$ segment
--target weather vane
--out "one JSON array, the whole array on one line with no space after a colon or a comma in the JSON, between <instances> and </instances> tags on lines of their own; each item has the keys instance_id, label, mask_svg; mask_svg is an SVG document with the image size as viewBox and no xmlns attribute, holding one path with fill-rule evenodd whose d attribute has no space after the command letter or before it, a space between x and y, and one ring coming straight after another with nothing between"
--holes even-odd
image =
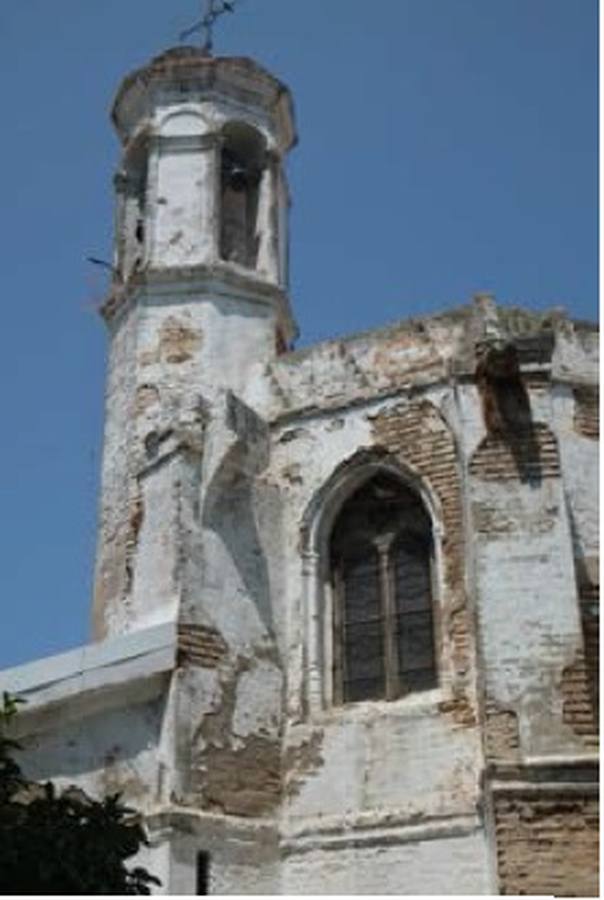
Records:
<instances>
[{"instance_id":1,"label":"weather vane","mask_svg":"<svg viewBox=\"0 0 604 900\"><path fill-rule=\"evenodd\" d=\"M237 0L203 0L202 9L202 18L196 23L188 29L182 32L179 36L180 41L184 41L189 36L199 31L203 33L203 40L202 49L205 54L211 55L213 44L213 28L215 23L219 17L226 13L234 13Z\"/></svg>"}]
</instances>

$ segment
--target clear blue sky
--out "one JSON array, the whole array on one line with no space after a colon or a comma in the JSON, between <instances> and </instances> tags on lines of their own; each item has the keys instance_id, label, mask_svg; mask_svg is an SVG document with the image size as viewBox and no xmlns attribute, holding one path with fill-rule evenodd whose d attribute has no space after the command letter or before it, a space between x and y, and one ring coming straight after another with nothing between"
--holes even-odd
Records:
<instances>
[{"instance_id":1,"label":"clear blue sky","mask_svg":"<svg viewBox=\"0 0 604 900\"><path fill-rule=\"evenodd\" d=\"M224 19L216 35L216 52L253 56L288 83L295 96L300 142L289 163L294 198L291 255L293 300L305 343L466 302L475 291L490 290L503 302L538 308L562 304L577 318L597 316L597 0L241 0L238 15ZM112 176L119 151L106 114L121 76L172 44L199 13L196 0L0 0L0 85L2 117L3 281L0 387L3 426L0 446L1 588L0 668L61 650L87 641L95 535L102 427L105 333L95 308L103 294L102 275L84 262L86 255L111 256Z\"/></svg>"}]
</instances>

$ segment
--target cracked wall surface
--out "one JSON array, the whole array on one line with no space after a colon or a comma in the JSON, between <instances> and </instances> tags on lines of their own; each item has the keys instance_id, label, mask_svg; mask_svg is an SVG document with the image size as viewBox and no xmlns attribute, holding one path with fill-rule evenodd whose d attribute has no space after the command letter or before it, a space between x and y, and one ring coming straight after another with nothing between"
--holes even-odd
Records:
<instances>
[{"instance_id":1,"label":"cracked wall surface","mask_svg":"<svg viewBox=\"0 0 604 900\"><path fill-rule=\"evenodd\" d=\"M211 853L210 886L223 891L451 892L470 892L594 892L596 817L598 548L593 338L564 319L513 313L480 298L473 307L261 361L274 341L274 322L261 311L253 321L237 302L221 313L217 299L200 294L195 301L177 296L141 299L113 324L95 614L98 636L174 623L174 668L153 702L124 692L125 707L77 722L36 718L40 755L49 774L64 759L79 761L68 777L99 790L122 789L147 811L156 836L149 852L173 888L192 893L198 850ZM333 668L334 636L328 548L331 530L343 503L368 477L383 468L418 492L431 522L434 546L432 568L437 687L396 699L338 705L334 700ZM514 403L494 409L510 376L514 381ZM512 373L501 363L514 345Z\"/></svg>"},{"instance_id":2,"label":"cracked wall surface","mask_svg":"<svg viewBox=\"0 0 604 900\"><path fill-rule=\"evenodd\" d=\"M124 150L118 174L116 255L111 291L101 311L109 330L106 409L93 610L93 645L50 665L57 682L34 667L36 703L22 719L30 773L100 792L120 791L144 813L152 835L142 862L162 876L166 892L195 894L199 853L208 854L211 893L595 893L597 885L597 798L599 550L598 469L598 329L570 320L559 308L538 314L478 295L470 305L294 351L296 328L288 300L288 191L284 162L297 137L288 89L250 59L217 57L183 45L158 56L123 81L111 113ZM430 521L429 572L437 685L390 699L341 704L337 687L341 606L330 556L331 536L343 505L378 474L402 481ZM381 572L384 609L391 575L385 562ZM233 163L254 163L247 175Z\"/></svg>"},{"instance_id":3,"label":"cracked wall surface","mask_svg":"<svg viewBox=\"0 0 604 900\"><path fill-rule=\"evenodd\" d=\"M497 307L483 296L471 307L260 361L274 351L271 317L251 319L235 303L226 321L211 297L197 303L168 297L139 307L135 328L127 311L113 333L114 366L128 368L122 383L111 373L99 584L110 628L139 627L159 615L177 623L177 656L165 715L173 761L161 775L163 795L194 824L170 831L175 883L190 886L195 846L214 847L213 885L234 890L256 851L263 861L255 881L273 891L450 891L451 861L468 858L462 877L456 868L456 889L477 892L594 889L594 789L597 734L598 583L596 370L592 332L563 318ZM384 467L418 492L433 525L434 626L438 687L395 700L336 705L333 684L333 612L327 548L339 507L369 474ZM571 846L583 873L556 862ZM110 749L100 767L113 779L116 765ZM221 362L222 383L210 375Z\"/></svg>"},{"instance_id":4,"label":"cracked wall surface","mask_svg":"<svg viewBox=\"0 0 604 900\"><path fill-rule=\"evenodd\" d=\"M573 367L583 379L596 376L584 354L596 350L591 337L564 320L502 310L495 318L500 343L512 342L517 349L516 400L493 425L474 372L485 340L485 317L459 311L449 317L445 339L439 318L351 338L284 357L269 367L275 412L274 472L279 475L292 526L285 522L282 551L285 558L304 548L298 524L314 494L350 459L353 473L356 454L378 450L396 458L411 478L422 482L434 496L441 529L441 576L437 617L442 697L422 698L413 712L402 702L330 709L329 689L318 687L319 704L304 694L316 663L311 643L316 640L323 681L330 679L328 656L320 658L326 642L300 614L309 598L303 575L292 572L288 641L288 726L285 736L285 789L289 797L287 866L298 872L296 857L314 829L320 833L320 822L383 821L398 817L397 809L420 810L422 818L471 814L483 802L473 776L484 767L518 765L521 779L525 760L563 755L581 760L594 749L594 705L585 656L595 659L593 616L585 626L575 575L578 544L593 552L596 537L591 523L598 506L588 478L594 470L594 428L584 423L595 407L583 405L579 428ZM560 768L554 776L561 798L572 793L573 774ZM512 884L502 868L490 883L492 891ZM588 470L566 467L576 452L588 463ZM377 771L389 789L382 795L372 787ZM392 840L401 840L410 820L402 819ZM375 727L378 736L375 756L366 742ZM421 784L421 801L416 808L411 781ZM526 845L534 853L539 840L527 834ZM483 859L498 852L499 836ZM438 754L441 738L448 749L445 759ZM561 427L561 414L568 415L570 428ZM429 780L436 770L443 776L438 782ZM414 769L416 752L423 770ZM402 785L399 771L410 774ZM591 886L596 865L591 857ZM321 592L321 574L313 584Z\"/></svg>"}]
</instances>

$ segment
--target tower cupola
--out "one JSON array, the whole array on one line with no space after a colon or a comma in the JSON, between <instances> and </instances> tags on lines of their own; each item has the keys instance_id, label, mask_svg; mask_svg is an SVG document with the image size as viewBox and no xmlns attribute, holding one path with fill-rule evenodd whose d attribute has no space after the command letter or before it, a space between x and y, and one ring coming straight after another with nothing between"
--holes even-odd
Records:
<instances>
[{"instance_id":1,"label":"tower cupola","mask_svg":"<svg viewBox=\"0 0 604 900\"><path fill-rule=\"evenodd\" d=\"M213 57L196 47L180 47L168 50L125 78L114 102L112 118L123 146L123 156L116 178L117 206L114 266L119 294L136 284L187 278L250 292L272 302L277 316L278 343L287 346L296 332L286 297L288 278L288 217L289 197L284 165L286 154L296 141L291 95L286 87L258 64L247 58Z\"/></svg>"}]
</instances>

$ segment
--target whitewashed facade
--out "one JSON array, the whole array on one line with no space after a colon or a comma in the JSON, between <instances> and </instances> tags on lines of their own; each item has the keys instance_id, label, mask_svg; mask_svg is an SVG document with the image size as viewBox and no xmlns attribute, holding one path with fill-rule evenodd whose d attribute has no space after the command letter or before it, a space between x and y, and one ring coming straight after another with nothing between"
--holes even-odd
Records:
<instances>
[{"instance_id":1,"label":"whitewashed facade","mask_svg":"<svg viewBox=\"0 0 604 900\"><path fill-rule=\"evenodd\" d=\"M398 894L593 893L597 890L597 700L593 695L598 576L597 437L598 335L594 325L572 322L559 310L539 315L479 296L465 308L297 351L290 349L297 331L288 299L288 192L284 159L296 138L289 90L250 59L211 58L192 48L177 48L124 79L112 115L124 148L117 181L115 280L103 311L110 343L92 643L79 650L0 673L0 686L29 699L21 722L30 774L81 785L95 795L118 791L146 814L153 845L143 860L169 893L223 893L394 893ZM344 503L380 472L417 492L432 530L431 589L436 680L431 689L344 703L334 687L340 637L333 625L339 603L332 576L330 539Z\"/></svg>"}]
</instances>

